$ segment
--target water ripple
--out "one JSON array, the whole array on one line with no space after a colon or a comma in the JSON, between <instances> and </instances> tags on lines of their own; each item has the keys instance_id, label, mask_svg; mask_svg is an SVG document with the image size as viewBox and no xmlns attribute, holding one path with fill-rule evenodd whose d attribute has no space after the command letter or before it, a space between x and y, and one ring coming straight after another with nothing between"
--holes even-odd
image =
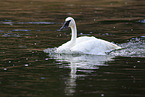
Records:
<instances>
[{"instance_id":1,"label":"water ripple","mask_svg":"<svg viewBox=\"0 0 145 97\"><path fill-rule=\"evenodd\" d=\"M24 32L28 32L32 30L24 29L14 29L10 31L19 32L17 31Z\"/></svg>"},{"instance_id":2,"label":"water ripple","mask_svg":"<svg viewBox=\"0 0 145 97\"><path fill-rule=\"evenodd\" d=\"M1 36L6 37L19 37L22 36L18 33L5 33Z\"/></svg>"},{"instance_id":3,"label":"water ripple","mask_svg":"<svg viewBox=\"0 0 145 97\"><path fill-rule=\"evenodd\" d=\"M6 21L1 21L0 24L7 24L11 25L16 24L56 24L53 22L16 22L8 21L4 22Z\"/></svg>"},{"instance_id":4,"label":"water ripple","mask_svg":"<svg viewBox=\"0 0 145 97\"><path fill-rule=\"evenodd\" d=\"M140 20L137 22L145 23L145 20Z\"/></svg>"}]
</instances>

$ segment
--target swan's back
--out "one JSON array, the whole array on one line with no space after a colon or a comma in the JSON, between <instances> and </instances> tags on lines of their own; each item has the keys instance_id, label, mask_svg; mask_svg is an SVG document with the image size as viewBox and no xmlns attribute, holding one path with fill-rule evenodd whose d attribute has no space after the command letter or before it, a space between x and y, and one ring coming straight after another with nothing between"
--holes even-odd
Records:
<instances>
[{"instance_id":1,"label":"swan's back","mask_svg":"<svg viewBox=\"0 0 145 97\"><path fill-rule=\"evenodd\" d=\"M110 51L114 49L118 49L122 48L118 46L117 45L101 39L98 39L94 37L90 37L84 36L86 37L80 37L76 39L76 44L71 48L69 49L72 51L77 52L81 52L87 54L102 55L106 54L105 53Z\"/></svg>"}]
</instances>

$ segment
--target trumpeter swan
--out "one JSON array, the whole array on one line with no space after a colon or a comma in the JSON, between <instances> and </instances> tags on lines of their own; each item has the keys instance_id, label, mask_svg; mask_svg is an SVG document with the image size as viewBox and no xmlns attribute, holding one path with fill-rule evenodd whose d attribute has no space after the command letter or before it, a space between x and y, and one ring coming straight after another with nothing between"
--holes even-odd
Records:
<instances>
[{"instance_id":1,"label":"trumpeter swan","mask_svg":"<svg viewBox=\"0 0 145 97\"><path fill-rule=\"evenodd\" d=\"M66 43L63 44L57 48L55 52L58 53L80 53L87 54L100 55L104 55L105 53L115 49L121 49L121 47L117 46L117 45L107 41L93 37L94 36L90 37L88 36L78 37L77 39L77 30L75 20L71 17L69 17L65 19L65 23L64 24L60 29L61 30L67 27L70 27L72 32L71 40Z\"/></svg>"}]
</instances>

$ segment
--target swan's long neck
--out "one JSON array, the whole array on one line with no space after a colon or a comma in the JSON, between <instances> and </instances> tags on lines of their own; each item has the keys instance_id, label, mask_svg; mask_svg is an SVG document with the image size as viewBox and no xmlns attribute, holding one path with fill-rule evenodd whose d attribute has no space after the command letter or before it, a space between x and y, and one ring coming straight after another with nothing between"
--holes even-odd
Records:
<instances>
[{"instance_id":1,"label":"swan's long neck","mask_svg":"<svg viewBox=\"0 0 145 97\"><path fill-rule=\"evenodd\" d=\"M71 28L72 33L71 40L74 44L76 42L77 34L77 30L75 22L74 24Z\"/></svg>"}]
</instances>

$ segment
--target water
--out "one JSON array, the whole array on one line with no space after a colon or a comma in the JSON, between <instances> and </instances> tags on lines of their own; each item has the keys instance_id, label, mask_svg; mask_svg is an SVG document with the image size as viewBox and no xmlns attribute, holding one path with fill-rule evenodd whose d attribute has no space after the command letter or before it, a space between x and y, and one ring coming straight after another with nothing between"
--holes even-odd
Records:
<instances>
[{"instance_id":1,"label":"water","mask_svg":"<svg viewBox=\"0 0 145 97\"><path fill-rule=\"evenodd\" d=\"M70 1L62 0L26 0L11 0L7 1L0 1L0 48L0 93L1 97L41 97L39 96L46 97L86 97L90 96L95 97L144 97L145 77L144 70L145 66L145 33L144 35L145 27L145 12L144 14L145 6L145 0L120 0L116 1L112 0L88 0L84 1L80 0L68 0ZM70 39L70 30L58 31L58 29L62 26L64 19L69 16L72 16L76 21L78 29L78 36L94 36L117 44L124 49L113 51L104 56L84 55L73 55L48 53L44 53L43 50L47 49L53 50L53 48L57 47L64 43Z\"/></svg>"}]
</instances>

